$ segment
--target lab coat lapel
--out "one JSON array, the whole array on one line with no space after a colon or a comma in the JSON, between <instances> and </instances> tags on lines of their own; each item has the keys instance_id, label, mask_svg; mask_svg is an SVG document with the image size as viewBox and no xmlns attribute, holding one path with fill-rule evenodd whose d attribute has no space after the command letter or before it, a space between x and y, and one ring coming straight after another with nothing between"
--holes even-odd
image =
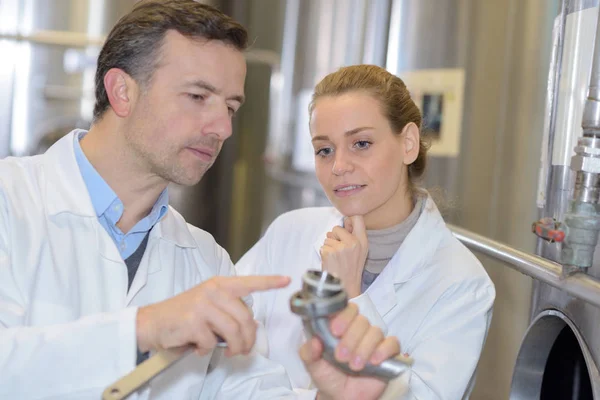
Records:
<instances>
[{"instance_id":1,"label":"lab coat lapel","mask_svg":"<svg viewBox=\"0 0 600 400\"><path fill-rule=\"evenodd\" d=\"M428 196L420 216L416 223L388 264L366 292L371 298L377 309L379 314L383 317L393 309L397 302L396 292L402 290L402 285L422 273L431 264L430 260L441 240L444 232L447 228L432 199Z\"/></svg>"},{"instance_id":2,"label":"lab coat lapel","mask_svg":"<svg viewBox=\"0 0 600 400\"><path fill-rule=\"evenodd\" d=\"M393 275L393 272L391 268L386 268L366 292L371 298L381 316L387 314L396 304L396 299L393 279L388 279L387 275ZM313 245L314 250L317 254L319 262L319 269L321 269L321 262L320 249L323 244L328 232L336 226L343 226L343 217L340 213L331 220L330 224L328 224L329 228L320 233Z\"/></svg>"},{"instance_id":3,"label":"lab coat lapel","mask_svg":"<svg viewBox=\"0 0 600 400\"><path fill-rule=\"evenodd\" d=\"M396 291L401 290L402 284L422 273L432 255L442 239L444 232L448 229L431 197L428 195L419 219L389 263L365 293L370 296L379 314L383 317L393 309L397 303ZM344 224L341 216L331 221L330 227L319 235L313 246L320 260L320 248L323 244L327 233L335 226Z\"/></svg>"},{"instance_id":4,"label":"lab coat lapel","mask_svg":"<svg viewBox=\"0 0 600 400\"><path fill-rule=\"evenodd\" d=\"M147 283L149 274L155 273L161 270L163 265L172 264L174 259L174 252L181 248L194 248L198 246L187 225L183 217L170 207L168 211L162 219L154 226L150 232L147 246L130 289L127 296L127 304L130 304L134 297Z\"/></svg>"}]
</instances>

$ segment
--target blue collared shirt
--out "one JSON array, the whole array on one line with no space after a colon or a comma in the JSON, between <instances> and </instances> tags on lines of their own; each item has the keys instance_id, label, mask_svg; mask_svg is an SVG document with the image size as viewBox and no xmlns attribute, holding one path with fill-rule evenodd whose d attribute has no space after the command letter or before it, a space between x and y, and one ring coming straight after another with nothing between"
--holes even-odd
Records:
<instances>
[{"instance_id":1,"label":"blue collared shirt","mask_svg":"<svg viewBox=\"0 0 600 400\"><path fill-rule=\"evenodd\" d=\"M79 141L88 132L80 129L74 136L74 142L75 156L81 173L100 223L110 235L124 260L134 253L141 243L146 235L152 228L166 213L168 209L168 193L167 188L162 192L148 215L141 220L125 235L116 225L123 213L123 204L116 194L95 169L82 151Z\"/></svg>"}]
</instances>

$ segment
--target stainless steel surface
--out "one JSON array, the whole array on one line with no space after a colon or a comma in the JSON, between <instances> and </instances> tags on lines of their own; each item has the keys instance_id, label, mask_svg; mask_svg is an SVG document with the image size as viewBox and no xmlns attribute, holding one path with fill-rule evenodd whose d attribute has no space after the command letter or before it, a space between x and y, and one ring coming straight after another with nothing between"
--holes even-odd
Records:
<instances>
[{"instance_id":1,"label":"stainless steel surface","mask_svg":"<svg viewBox=\"0 0 600 400\"><path fill-rule=\"evenodd\" d=\"M469 31L473 29L474 23L471 18L475 5L472 1L456 0L392 0L387 56L385 66L391 72L402 77L402 72L435 69L446 69L465 68L467 64L469 41ZM429 156L424 184L428 187L442 187L447 198L454 200L460 195L459 172L460 165L458 157ZM425 121L425 129L423 133L427 132L427 121Z\"/></svg>"},{"instance_id":2,"label":"stainless steel surface","mask_svg":"<svg viewBox=\"0 0 600 400\"><path fill-rule=\"evenodd\" d=\"M391 10L391 0L372 0L366 3L369 8L365 28L364 53L362 63L366 64L383 65L385 64L387 48L389 27L389 17Z\"/></svg>"},{"instance_id":3,"label":"stainless steel surface","mask_svg":"<svg viewBox=\"0 0 600 400\"><path fill-rule=\"evenodd\" d=\"M600 308L600 282L586 274L580 273L569 275L564 275L562 265L536 255L524 252L483 236L455 226L449 225L450 229L459 240L473 251L479 252L505 263L512 268L548 285L560 289L574 298L582 300Z\"/></svg>"},{"instance_id":4,"label":"stainless steel surface","mask_svg":"<svg viewBox=\"0 0 600 400\"><path fill-rule=\"evenodd\" d=\"M303 283L302 287L303 291L318 298L327 298L338 294L342 292L343 288L340 280L336 278L332 275L325 271L310 270L305 273L303 277ZM333 312L329 312L331 315Z\"/></svg>"},{"instance_id":5,"label":"stainless steel surface","mask_svg":"<svg viewBox=\"0 0 600 400\"><path fill-rule=\"evenodd\" d=\"M576 201L580 201L586 203L591 203L593 204L598 203L599 199L600 183L600 174L581 171L576 173L575 187L573 197Z\"/></svg>"},{"instance_id":6,"label":"stainless steel surface","mask_svg":"<svg viewBox=\"0 0 600 400\"><path fill-rule=\"evenodd\" d=\"M285 134L289 131L293 116L292 112L293 96L294 65L296 61L296 47L298 39L298 17L300 6L300 0L287 0L285 7L285 12L283 30L283 40L281 54L281 70L279 79L271 89L271 95L276 95L278 99L277 103L273 104L271 112L276 118L271 121L272 123L269 130L269 136L267 141L265 153L270 162L277 163L282 155L289 153L291 145L289 135Z\"/></svg>"},{"instance_id":7,"label":"stainless steel surface","mask_svg":"<svg viewBox=\"0 0 600 400\"><path fill-rule=\"evenodd\" d=\"M583 135L600 135L600 24L597 24L594 48L590 78L588 97L585 104L582 119ZM600 10L598 15L600 16Z\"/></svg>"},{"instance_id":8,"label":"stainless steel surface","mask_svg":"<svg viewBox=\"0 0 600 400\"><path fill-rule=\"evenodd\" d=\"M542 135L540 165L538 180L538 185L537 202L538 208L543 208L546 204L547 191L550 186L552 177L552 168L551 164L553 155L553 146L556 128L557 114L558 93L562 68L562 61L564 46L564 28L567 12L568 2L561 1L558 16L554 21L554 27L551 32L552 38L552 50L550 58L548 77L546 92L545 107L543 117L544 122Z\"/></svg>"},{"instance_id":9,"label":"stainless steel surface","mask_svg":"<svg viewBox=\"0 0 600 400\"><path fill-rule=\"evenodd\" d=\"M564 218L563 224L566 234L565 239L563 243L560 261L564 264L580 268L588 268L592 266L593 262L595 248L598 242L598 235L600 231L600 207L597 203L591 203L572 200Z\"/></svg>"},{"instance_id":10,"label":"stainless steel surface","mask_svg":"<svg viewBox=\"0 0 600 400\"><path fill-rule=\"evenodd\" d=\"M35 44L39 44L55 46L75 47L100 46L104 43L104 37L94 37L84 33L65 31L36 31L36 32L24 34L20 33L8 34L0 34L0 39L23 41Z\"/></svg>"},{"instance_id":11,"label":"stainless steel surface","mask_svg":"<svg viewBox=\"0 0 600 400\"><path fill-rule=\"evenodd\" d=\"M386 381L396 378L408 369L413 362L411 358L401 355L385 360L377 365L367 363L363 369L357 372L351 369L347 363L342 363L337 361L334 356L335 349L340 340L332 335L329 329L329 318L313 318L304 320L304 327L311 336L319 337L322 342L324 347L323 358L348 374L354 376L375 377Z\"/></svg>"},{"instance_id":12,"label":"stainless steel surface","mask_svg":"<svg viewBox=\"0 0 600 400\"><path fill-rule=\"evenodd\" d=\"M588 268L592 266L593 262L594 251L598 241L598 235L600 231L600 210L598 206L600 190L600 138L592 137L579 138L572 157L570 168L576 175L572 197L564 217L563 225L566 236L562 246L560 261L564 264L580 268Z\"/></svg>"},{"instance_id":13,"label":"stainless steel surface","mask_svg":"<svg viewBox=\"0 0 600 400\"><path fill-rule=\"evenodd\" d=\"M595 173L595 166L589 163L590 156L595 153L593 139L578 139L582 134L580 119L587 93L594 46L592 35L597 30L598 0L564 0L556 21L563 21L555 26L564 40L563 54L555 68L562 71L559 85L555 87L548 86L548 98L556 99L550 115L558 121L549 134L553 139L547 143L550 156L548 168L548 185L541 189L545 202L538 202L540 216L550 216L560 221L570 218L581 207L587 208L590 215L596 213L595 204L597 179L593 174L577 173L569 168ZM553 365L543 364L550 351L549 346L555 347L559 345L557 337L558 331L570 332L577 340L571 352L583 354L586 366L585 371L564 371L565 378L556 380L568 385L568 373L580 374L581 379L591 381L593 395L578 393L580 386L573 386L573 393L563 396L570 398L600 398L598 368L600 349L599 327L600 309L591 302L582 299L586 289L576 288L578 295L564 288L541 280L535 280L531 312L531 323L519 354L519 358L514 372L511 399L535 399L552 382L542 381L541 377L552 373ZM565 247L558 244L539 241L537 253L545 258L558 261L565 260ZM600 277L598 261L594 260L592 266L586 270L586 274L579 273L567 278L567 283L574 277L586 277L596 280ZM569 164L577 140L577 155L573 163ZM587 297L594 295L600 289L591 287ZM590 203L569 200L573 192L576 199ZM581 218L582 224L591 221Z\"/></svg>"},{"instance_id":14,"label":"stainless steel surface","mask_svg":"<svg viewBox=\"0 0 600 400\"><path fill-rule=\"evenodd\" d=\"M585 360L585 366L590 377L593 392L596 399L600 394L600 376L594 359L578 327L562 312L555 310L545 310L536 316L526 333L517 360L513 374L514 378L512 382L510 400L517 400L540 399L542 395L542 388L545 374L550 354L557 341L557 337L567 328L575 337ZM572 398L581 399L585 398L583 394L574 394Z\"/></svg>"},{"instance_id":15,"label":"stainless steel surface","mask_svg":"<svg viewBox=\"0 0 600 400\"><path fill-rule=\"evenodd\" d=\"M117 19L132 6L134 0L119 1L115 0L7 0L0 3L1 25L0 32L0 51L5 57L0 70L0 86L11 87L8 91L2 90L4 99L0 103L0 117L8 123L0 123L0 156L35 154L47 135L55 136L59 130L65 133L76 127L87 128L90 122L93 104L93 77L95 70L95 58L104 37ZM73 62L79 63L75 69ZM4 138L8 138L8 143L4 142Z\"/></svg>"},{"instance_id":16,"label":"stainless steel surface","mask_svg":"<svg viewBox=\"0 0 600 400\"><path fill-rule=\"evenodd\" d=\"M267 201L264 206L263 229L278 215L291 209L307 206L329 204L316 179L310 162L312 154L306 143L310 146L307 118L307 101L315 84L327 74L344 65L366 62L382 65L385 60L390 1L384 0L287 0L282 44L282 78L277 93L281 93L281 101L275 110L280 116L271 127L266 149L266 170L269 178L267 182Z\"/></svg>"},{"instance_id":17,"label":"stainless steel surface","mask_svg":"<svg viewBox=\"0 0 600 400\"><path fill-rule=\"evenodd\" d=\"M560 66L559 85L553 93L549 93L550 96L556 97L557 101L552 112L555 123L553 127L553 140L550 144L552 151L552 156L550 160L553 165L569 165L572 154L578 138L582 135L582 114L584 110L585 98L589 93L590 73L596 28L597 16L597 1L564 0L566 7L563 13L556 16L558 24L554 27L561 31L563 42L562 57L558 62Z\"/></svg>"},{"instance_id":18,"label":"stainless steel surface","mask_svg":"<svg viewBox=\"0 0 600 400\"><path fill-rule=\"evenodd\" d=\"M589 135L600 135L600 102L599 98L600 90L598 89L598 85L595 87L590 87L590 96L584 106L584 115L582 119L582 126L584 134ZM594 98L590 97L595 96Z\"/></svg>"},{"instance_id":19,"label":"stainless steel surface","mask_svg":"<svg viewBox=\"0 0 600 400\"><path fill-rule=\"evenodd\" d=\"M573 180L573 172L569 166L552 166L550 175L551 179L550 183L547 188L547 193L543 196L546 198L545 207L539 210L539 216L552 216L559 221L563 221L570 201L572 190L569 185ZM546 241L539 241L538 245L537 254L542 254L547 258L551 260L560 261L562 247L554 243L550 243ZM547 210L554 210L550 214Z\"/></svg>"},{"instance_id":20,"label":"stainless steel surface","mask_svg":"<svg viewBox=\"0 0 600 400\"><path fill-rule=\"evenodd\" d=\"M411 0L392 0L390 31L388 42L388 51L386 61L386 68L393 72L408 70L430 68L449 68L460 66L464 61L466 49L464 41L470 24L462 25L463 22L467 22L470 12L467 2L463 0L443 0L433 1ZM417 40L427 36L432 39L426 41ZM428 21L424 24L414 23L416 21Z\"/></svg>"},{"instance_id":21,"label":"stainless steel surface","mask_svg":"<svg viewBox=\"0 0 600 400\"><path fill-rule=\"evenodd\" d=\"M577 145L574 149L575 153L571 159L571 169L574 171L580 171L592 173L600 173L600 138L589 137L579 138Z\"/></svg>"},{"instance_id":22,"label":"stainless steel surface","mask_svg":"<svg viewBox=\"0 0 600 400\"><path fill-rule=\"evenodd\" d=\"M324 346L323 358L327 360L333 365L351 375L376 377L387 381L395 378L407 370L408 366L413 362L412 358L401 355L385 360L377 365L367 363L363 369L359 371L352 370L347 363L337 361L334 356L339 340L330 332L330 317L336 313L346 308L348 299L339 279L329 274L325 271L309 270L303 276L302 290L293 294L290 300L290 309L302 318L304 327L309 334L320 339Z\"/></svg>"},{"instance_id":23,"label":"stainless steel surface","mask_svg":"<svg viewBox=\"0 0 600 400\"><path fill-rule=\"evenodd\" d=\"M595 150L600 148L600 138L592 136L584 136L579 138L577 142L577 146L582 148L576 150L576 152L581 152L588 155L592 155L596 156L598 154Z\"/></svg>"},{"instance_id":24,"label":"stainless steel surface","mask_svg":"<svg viewBox=\"0 0 600 400\"><path fill-rule=\"evenodd\" d=\"M572 321L574 331L581 335L592 357L595 366L598 367L600 358L600 329L598 322L600 319L600 309L596 306L573 297L561 290L541 282L536 282L535 287L534 307L532 310L532 322L541 313L549 309L558 310L566 316ZM596 384L600 382L595 376L591 376Z\"/></svg>"},{"instance_id":25,"label":"stainless steel surface","mask_svg":"<svg viewBox=\"0 0 600 400\"><path fill-rule=\"evenodd\" d=\"M323 297L310 293L305 290L295 293L290 299L290 307L292 311L303 318L305 325L311 319L327 317L343 310L347 305L347 298L345 292L341 291ZM321 332L313 332L313 335L321 336ZM329 333L324 333L322 334L329 335Z\"/></svg>"}]
</instances>

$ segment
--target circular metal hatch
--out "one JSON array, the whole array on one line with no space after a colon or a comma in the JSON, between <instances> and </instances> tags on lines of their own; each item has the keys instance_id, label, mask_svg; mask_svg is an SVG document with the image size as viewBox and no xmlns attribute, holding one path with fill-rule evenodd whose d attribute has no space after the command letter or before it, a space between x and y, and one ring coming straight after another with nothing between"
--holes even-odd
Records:
<instances>
[{"instance_id":1,"label":"circular metal hatch","mask_svg":"<svg viewBox=\"0 0 600 400\"><path fill-rule=\"evenodd\" d=\"M510 396L510 400L553 399L559 398L583 400L594 399L594 394L597 390L593 377L599 376L591 354L579 331L570 319L560 311L554 310L546 310L538 315L528 328L520 348L513 374Z\"/></svg>"}]
</instances>

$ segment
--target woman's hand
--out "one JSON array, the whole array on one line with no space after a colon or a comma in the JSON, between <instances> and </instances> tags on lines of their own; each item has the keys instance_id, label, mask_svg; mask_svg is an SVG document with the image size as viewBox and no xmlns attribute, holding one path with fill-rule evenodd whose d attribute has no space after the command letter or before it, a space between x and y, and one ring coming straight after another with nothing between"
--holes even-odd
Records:
<instances>
[{"instance_id":1,"label":"woman's hand","mask_svg":"<svg viewBox=\"0 0 600 400\"><path fill-rule=\"evenodd\" d=\"M361 293L361 288L362 274L366 261L368 250L368 242L364 220L362 216L355 216L344 219L344 227L336 226L332 231L328 232L324 243L320 250L322 262L322 269L330 273L340 279L343 286L350 298L358 297Z\"/></svg>"},{"instance_id":2,"label":"woman's hand","mask_svg":"<svg viewBox=\"0 0 600 400\"><path fill-rule=\"evenodd\" d=\"M363 369L367 363L378 365L383 361L400 353L400 343L396 337L385 337L380 329L370 325L367 319L359 314L357 306L351 303L330 321L330 327L332 334L340 339L334 354L335 359L340 362L348 362L351 369L358 372ZM353 377L341 371L323 358L323 346L319 339L314 337L303 345L300 351L300 356L318 391L317 399L330 400L352 400L356 399L365 400L378 399L386 388L386 383L379 379L367 377Z\"/></svg>"}]
</instances>

